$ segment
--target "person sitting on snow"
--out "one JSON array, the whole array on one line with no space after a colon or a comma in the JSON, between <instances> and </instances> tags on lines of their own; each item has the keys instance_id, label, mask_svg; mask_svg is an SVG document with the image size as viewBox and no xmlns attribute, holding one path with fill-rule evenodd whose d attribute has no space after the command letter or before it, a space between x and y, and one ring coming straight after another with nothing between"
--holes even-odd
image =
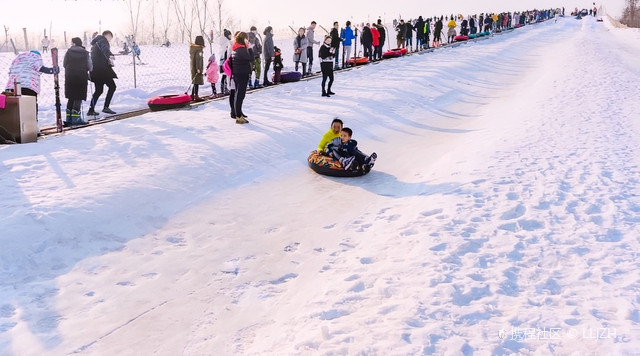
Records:
<instances>
[{"instance_id":1,"label":"person sitting on snow","mask_svg":"<svg viewBox=\"0 0 640 356\"><path fill-rule=\"evenodd\" d=\"M330 130L325 133L322 138L317 148L317 152L324 154L326 146L334 139L340 137L340 134L343 127L343 121L335 117L333 121L332 121Z\"/></svg>"},{"instance_id":2,"label":"person sitting on snow","mask_svg":"<svg viewBox=\"0 0 640 356\"><path fill-rule=\"evenodd\" d=\"M357 168L366 170L371 169L378 155L375 152L368 156L362 153L357 146L357 141L352 139L352 130L349 128L343 128L340 133L340 137L332 140L327 146L326 150L330 156L338 160L342 165L345 170L349 170L355 161Z\"/></svg>"}]
</instances>

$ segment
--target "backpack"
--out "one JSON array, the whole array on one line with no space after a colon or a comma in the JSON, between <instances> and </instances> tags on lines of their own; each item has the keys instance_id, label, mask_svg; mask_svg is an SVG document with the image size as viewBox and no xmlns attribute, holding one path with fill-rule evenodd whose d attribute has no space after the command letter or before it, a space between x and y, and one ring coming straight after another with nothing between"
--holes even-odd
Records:
<instances>
[{"instance_id":1,"label":"backpack","mask_svg":"<svg viewBox=\"0 0 640 356\"><path fill-rule=\"evenodd\" d=\"M223 69L224 74L226 74L229 78L232 74L232 73L230 65L231 65L230 61L230 57L228 57L224 62L222 67Z\"/></svg>"}]
</instances>

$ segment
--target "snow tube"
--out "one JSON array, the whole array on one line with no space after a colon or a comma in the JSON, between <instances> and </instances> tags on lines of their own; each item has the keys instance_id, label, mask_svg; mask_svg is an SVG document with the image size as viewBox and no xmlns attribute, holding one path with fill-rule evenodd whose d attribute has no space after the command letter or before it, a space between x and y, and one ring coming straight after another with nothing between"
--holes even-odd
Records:
<instances>
[{"instance_id":1,"label":"snow tube","mask_svg":"<svg viewBox=\"0 0 640 356\"><path fill-rule=\"evenodd\" d=\"M383 53L382 57L385 58L393 58L402 56L408 53L408 49L406 48L394 48L396 49L391 49Z\"/></svg>"},{"instance_id":2,"label":"snow tube","mask_svg":"<svg viewBox=\"0 0 640 356\"><path fill-rule=\"evenodd\" d=\"M401 51L398 49L392 49L394 50L389 50L384 52L382 55L382 57L386 59L391 58L395 58L399 57L403 55Z\"/></svg>"},{"instance_id":3,"label":"snow tube","mask_svg":"<svg viewBox=\"0 0 640 356\"><path fill-rule=\"evenodd\" d=\"M469 36L468 36L459 35L454 37L454 41L465 41L469 39Z\"/></svg>"},{"instance_id":4,"label":"snow tube","mask_svg":"<svg viewBox=\"0 0 640 356\"><path fill-rule=\"evenodd\" d=\"M308 156L308 166L318 174L336 177L355 177L365 175L371 171L369 167L358 170L355 169L345 170L340 163L340 162L329 156L325 156L314 151Z\"/></svg>"},{"instance_id":5,"label":"snow tube","mask_svg":"<svg viewBox=\"0 0 640 356\"><path fill-rule=\"evenodd\" d=\"M188 94L184 93L185 94L169 95L164 95L153 97L148 100L148 105L151 111L158 111L163 110L180 108L190 106L191 98Z\"/></svg>"},{"instance_id":6,"label":"snow tube","mask_svg":"<svg viewBox=\"0 0 640 356\"><path fill-rule=\"evenodd\" d=\"M524 26L524 25L519 23L515 25L514 28L520 28Z\"/></svg>"},{"instance_id":7,"label":"snow tube","mask_svg":"<svg viewBox=\"0 0 640 356\"><path fill-rule=\"evenodd\" d=\"M281 75L281 83L297 82L298 81L302 78L302 74L300 72L294 71L290 71L292 72L282 72Z\"/></svg>"},{"instance_id":8,"label":"snow tube","mask_svg":"<svg viewBox=\"0 0 640 356\"><path fill-rule=\"evenodd\" d=\"M369 63L369 59L366 57L356 57L355 60L352 56L352 58L349 58L347 62L352 65L355 63L355 65L360 65Z\"/></svg>"},{"instance_id":9,"label":"snow tube","mask_svg":"<svg viewBox=\"0 0 640 356\"><path fill-rule=\"evenodd\" d=\"M473 39L477 37L477 35L475 34L471 34L467 37L470 39Z\"/></svg>"}]
</instances>

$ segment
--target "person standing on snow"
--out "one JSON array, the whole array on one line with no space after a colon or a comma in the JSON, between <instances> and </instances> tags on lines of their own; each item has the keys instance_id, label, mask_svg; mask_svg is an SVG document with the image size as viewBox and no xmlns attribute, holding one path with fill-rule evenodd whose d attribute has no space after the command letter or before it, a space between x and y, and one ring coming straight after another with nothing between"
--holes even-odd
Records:
<instances>
[{"instance_id":1,"label":"person standing on snow","mask_svg":"<svg viewBox=\"0 0 640 356\"><path fill-rule=\"evenodd\" d=\"M111 31L105 30L102 35L97 35L91 42L92 47L91 52L91 58L93 65L93 69L90 74L91 81L95 83L95 91L91 101L89 110L86 115L94 116L97 115L94 109L99 98L104 90L104 84L108 89L102 112L109 114L116 114L109 106L116 89L116 85L113 78L118 78L113 68L115 57L111 52L109 42L113 39L113 35Z\"/></svg>"},{"instance_id":2,"label":"person standing on snow","mask_svg":"<svg viewBox=\"0 0 640 356\"><path fill-rule=\"evenodd\" d=\"M332 38L328 35L324 37L324 42L319 50L319 57L321 60L321 69L323 78L322 81L322 97L328 97L335 94L330 90L334 80L333 69L335 50L335 48L331 46ZM328 87L325 91L325 84L328 78L329 80Z\"/></svg>"},{"instance_id":3,"label":"person standing on snow","mask_svg":"<svg viewBox=\"0 0 640 356\"><path fill-rule=\"evenodd\" d=\"M274 59L275 55L275 49L273 39L273 30L271 26L267 26L263 33L265 37L264 41L263 50L264 60L265 64L264 67L264 71L263 86L267 86L274 85L268 79L268 72L271 64Z\"/></svg>"},{"instance_id":4,"label":"person standing on snow","mask_svg":"<svg viewBox=\"0 0 640 356\"><path fill-rule=\"evenodd\" d=\"M236 117L236 123L240 124L244 124L249 122L242 109L243 102L246 94L247 86L252 71L251 64L255 58L252 50L252 46L248 39L248 35L244 32L240 32L236 34L234 46L232 46L231 63L232 78L234 82L235 90L235 95L232 108L232 117Z\"/></svg>"},{"instance_id":5,"label":"person standing on snow","mask_svg":"<svg viewBox=\"0 0 640 356\"><path fill-rule=\"evenodd\" d=\"M340 69L340 67L338 63L339 59L338 52L339 54L339 49L341 41L342 41L338 32L339 24L336 20L333 24L333 27L330 32L330 35L332 39L331 45L334 50L334 62L335 60L334 70Z\"/></svg>"},{"instance_id":6,"label":"person standing on snow","mask_svg":"<svg viewBox=\"0 0 640 356\"><path fill-rule=\"evenodd\" d=\"M87 88L89 76L89 72L93 70L93 64L89 53L82 45L82 40L75 36L72 40L72 47L69 48L64 56L63 65L65 69L65 86L64 90L67 100L65 126L83 125L87 123L81 117L81 104L87 97Z\"/></svg>"},{"instance_id":7,"label":"person standing on snow","mask_svg":"<svg viewBox=\"0 0 640 356\"><path fill-rule=\"evenodd\" d=\"M352 40L357 39L353 32L351 28L351 22L347 21L346 26L342 31L340 36L342 40L343 44L343 68L345 64L350 57L351 53Z\"/></svg>"},{"instance_id":8,"label":"person standing on snow","mask_svg":"<svg viewBox=\"0 0 640 356\"><path fill-rule=\"evenodd\" d=\"M205 70L205 74L207 78L207 81L211 84L212 92L212 97L216 97L217 94L216 85L219 79L219 70L215 53L212 53L208 60L207 66Z\"/></svg>"},{"instance_id":9,"label":"person standing on snow","mask_svg":"<svg viewBox=\"0 0 640 356\"><path fill-rule=\"evenodd\" d=\"M363 47L363 56L369 59L370 60L372 60L372 51L373 39L370 28L368 23L363 27L362 32L361 38L360 40Z\"/></svg>"},{"instance_id":10,"label":"person standing on snow","mask_svg":"<svg viewBox=\"0 0 640 356\"><path fill-rule=\"evenodd\" d=\"M442 30L443 28L443 17L441 16L436 22L434 26L434 28L433 47L437 47L440 46Z\"/></svg>"},{"instance_id":11,"label":"person standing on snow","mask_svg":"<svg viewBox=\"0 0 640 356\"><path fill-rule=\"evenodd\" d=\"M382 54L384 43L385 45L386 37L386 30L383 24L381 19L379 19L378 18L376 27L380 35L379 40L379 52L378 59L382 58Z\"/></svg>"},{"instance_id":12,"label":"person standing on snow","mask_svg":"<svg viewBox=\"0 0 640 356\"><path fill-rule=\"evenodd\" d=\"M452 16L447 26L448 26L447 43L453 43L456 35L457 34L456 31L457 24L454 17Z\"/></svg>"},{"instance_id":13,"label":"person standing on snow","mask_svg":"<svg viewBox=\"0 0 640 356\"><path fill-rule=\"evenodd\" d=\"M370 30L372 38L373 52L371 56L370 55L370 60L375 61L375 60L379 60L381 59L380 40L379 42L380 36L380 34L375 24L374 23L371 27L370 25Z\"/></svg>"},{"instance_id":14,"label":"person standing on snow","mask_svg":"<svg viewBox=\"0 0 640 356\"><path fill-rule=\"evenodd\" d=\"M257 32L257 28L255 26L251 26L250 30L247 34L249 40L252 45L253 49L253 53L255 57L254 61L252 63L252 69L255 73L255 80L253 83L249 79L249 87L255 88L259 88L263 87L259 83L259 79L261 75L261 65L262 45L261 40Z\"/></svg>"},{"instance_id":15,"label":"person standing on snow","mask_svg":"<svg viewBox=\"0 0 640 356\"><path fill-rule=\"evenodd\" d=\"M294 52L293 59L295 63L295 71L298 71L299 64L302 63L302 75L306 76L307 63L308 59L307 54L308 40L305 35L305 29L301 27L298 31L298 34L294 40L293 44Z\"/></svg>"},{"instance_id":16,"label":"person standing on snow","mask_svg":"<svg viewBox=\"0 0 640 356\"><path fill-rule=\"evenodd\" d=\"M397 34L397 38L396 36L397 42L397 48L405 48L406 25L406 24L402 18L396 28Z\"/></svg>"},{"instance_id":17,"label":"person standing on snow","mask_svg":"<svg viewBox=\"0 0 640 356\"><path fill-rule=\"evenodd\" d=\"M21 86L20 95L33 96L36 98L36 114L37 116L38 105L37 98L40 91L40 77L41 73L51 74L55 74L59 73L59 67L45 67L40 52L33 50L32 51L19 54L12 62L9 71L9 76L6 88L7 91L13 91L14 85L17 81Z\"/></svg>"},{"instance_id":18,"label":"person standing on snow","mask_svg":"<svg viewBox=\"0 0 640 356\"><path fill-rule=\"evenodd\" d=\"M224 72L223 67L224 62L230 57L232 43L231 38L231 33L228 29L224 29L223 33L223 37L219 40L220 48L220 55L219 70L222 75L220 90L221 94L229 94L229 89L227 83L231 81Z\"/></svg>"},{"instance_id":19,"label":"person standing on snow","mask_svg":"<svg viewBox=\"0 0 640 356\"><path fill-rule=\"evenodd\" d=\"M203 69L204 65L203 52L205 45L203 36L198 35L200 36L196 36L194 43L190 45L189 51L190 57L190 70L192 79L191 81L193 86L191 96L192 101L198 102L204 100L199 97L199 85L204 85L203 74Z\"/></svg>"},{"instance_id":20,"label":"person standing on snow","mask_svg":"<svg viewBox=\"0 0 640 356\"><path fill-rule=\"evenodd\" d=\"M43 36L45 37L41 40L41 44L43 53L48 51L49 45L50 47L50 42L47 36Z\"/></svg>"},{"instance_id":21,"label":"person standing on snow","mask_svg":"<svg viewBox=\"0 0 640 356\"><path fill-rule=\"evenodd\" d=\"M306 32L307 42L308 40L307 48L308 68L307 76L313 73L312 69L313 61L313 44L320 44L320 42L314 39L316 25L316 21L312 21Z\"/></svg>"}]
</instances>

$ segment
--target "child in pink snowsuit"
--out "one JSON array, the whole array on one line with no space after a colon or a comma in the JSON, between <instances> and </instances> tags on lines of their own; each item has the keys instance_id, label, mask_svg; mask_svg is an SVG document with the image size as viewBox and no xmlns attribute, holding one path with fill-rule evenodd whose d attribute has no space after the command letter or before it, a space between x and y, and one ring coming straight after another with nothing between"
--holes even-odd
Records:
<instances>
[{"instance_id":1,"label":"child in pink snowsuit","mask_svg":"<svg viewBox=\"0 0 640 356\"><path fill-rule=\"evenodd\" d=\"M212 91L212 95L215 96L217 92L216 89L216 84L219 79L219 68L216 59L215 52L209 58L205 73L208 81L211 83Z\"/></svg>"}]
</instances>

